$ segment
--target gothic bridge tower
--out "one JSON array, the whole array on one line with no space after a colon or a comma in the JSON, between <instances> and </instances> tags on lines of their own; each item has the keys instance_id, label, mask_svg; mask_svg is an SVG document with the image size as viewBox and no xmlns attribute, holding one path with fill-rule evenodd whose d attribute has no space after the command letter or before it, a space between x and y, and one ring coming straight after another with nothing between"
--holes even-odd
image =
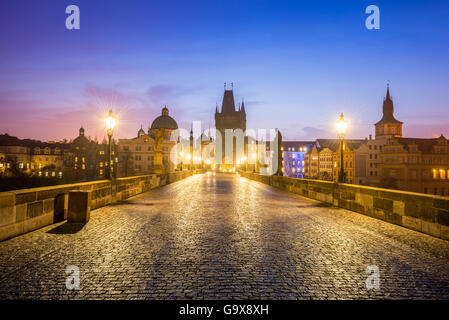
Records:
<instances>
[{"instance_id":1,"label":"gothic bridge tower","mask_svg":"<svg viewBox=\"0 0 449 320\"><path fill-rule=\"evenodd\" d=\"M236 111L233 89L229 90L226 89L226 83L221 109L221 111L218 110L218 106L216 106L215 119L215 124L216 130L220 132L222 137L222 169L232 169L236 164L237 159L236 158L236 142L234 138L233 162L225 161L225 156L226 152L225 147L225 129L241 129L245 134L246 128L246 115L245 106L242 98L242 103ZM244 145L246 146L246 137Z\"/></svg>"}]
</instances>

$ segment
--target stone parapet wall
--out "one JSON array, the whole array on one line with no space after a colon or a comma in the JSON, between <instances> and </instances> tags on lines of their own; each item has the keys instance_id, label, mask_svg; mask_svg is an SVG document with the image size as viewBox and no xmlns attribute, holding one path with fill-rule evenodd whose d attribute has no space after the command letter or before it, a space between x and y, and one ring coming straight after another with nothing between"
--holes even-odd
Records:
<instances>
[{"instance_id":1,"label":"stone parapet wall","mask_svg":"<svg viewBox=\"0 0 449 320\"><path fill-rule=\"evenodd\" d=\"M446 197L401 191L347 184L316 180L300 179L278 176L266 176L248 172L239 172L240 175L246 178L264 183L280 189L298 194L302 196L360 213L436 237L449 240L449 197Z\"/></svg>"},{"instance_id":2,"label":"stone parapet wall","mask_svg":"<svg viewBox=\"0 0 449 320\"><path fill-rule=\"evenodd\" d=\"M161 174L156 174L123 178L119 178L112 181L106 180L26 189L4 192L0 192L0 241L22 234L29 232L53 223L61 221L67 218L68 198L68 192L74 190L86 190L92 192L91 209L99 208L108 204L129 198L136 195L161 186L181 180L195 174L204 172L204 170L194 170Z\"/></svg>"}]
</instances>

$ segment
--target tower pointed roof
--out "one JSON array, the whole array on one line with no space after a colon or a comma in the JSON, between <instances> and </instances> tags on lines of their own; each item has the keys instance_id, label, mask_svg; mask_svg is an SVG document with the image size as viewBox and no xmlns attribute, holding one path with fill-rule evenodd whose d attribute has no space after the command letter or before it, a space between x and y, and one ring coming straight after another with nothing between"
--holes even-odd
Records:
<instances>
[{"instance_id":1,"label":"tower pointed roof","mask_svg":"<svg viewBox=\"0 0 449 320\"><path fill-rule=\"evenodd\" d=\"M387 91L386 96L383 102L383 116L381 120L374 125L388 123L403 123L394 118L394 109L393 102L390 96L389 88L389 84L387 84Z\"/></svg>"},{"instance_id":2,"label":"tower pointed roof","mask_svg":"<svg viewBox=\"0 0 449 320\"><path fill-rule=\"evenodd\" d=\"M244 99L242 98L241 110L239 110L243 113L247 112L245 110Z\"/></svg>"},{"instance_id":3,"label":"tower pointed roof","mask_svg":"<svg viewBox=\"0 0 449 320\"><path fill-rule=\"evenodd\" d=\"M227 114L234 113L235 111L235 104L234 99L233 90L225 90L224 93L221 111L222 114Z\"/></svg>"}]
</instances>

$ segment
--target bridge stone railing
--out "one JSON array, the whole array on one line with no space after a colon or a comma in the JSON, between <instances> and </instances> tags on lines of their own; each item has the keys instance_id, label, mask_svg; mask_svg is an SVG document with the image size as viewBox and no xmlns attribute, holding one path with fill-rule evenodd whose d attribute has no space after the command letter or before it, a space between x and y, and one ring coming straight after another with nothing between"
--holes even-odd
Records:
<instances>
[{"instance_id":1,"label":"bridge stone railing","mask_svg":"<svg viewBox=\"0 0 449 320\"><path fill-rule=\"evenodd\" d=\"M204 172L204 170L175 172L166 174L157 174L120 178L111 181L107 180L52 186L17 190L6 192L0 192L0 241L35 230L42 227L67 219L68 199L68 192L74 190L87 190L92 191L91 209L95 209L122 200L126 199L154 188L168 184L186 178L191 175Z\"/></svg>"},{"instance_id":2,"label":"bridge stone railing","mask_svg":"<svg viewBox=\"0 0 449 320\"><path fill-rule=\"evenodd\" d=\"M291 192L335 206L351 210L375 218L379 219L449 241L449 197L431 195L363 186L316 180L301 179L278 176L268 176L240 171L240 175L246 178L264 183L283 190Z\"/></svg>"}]
</instances>

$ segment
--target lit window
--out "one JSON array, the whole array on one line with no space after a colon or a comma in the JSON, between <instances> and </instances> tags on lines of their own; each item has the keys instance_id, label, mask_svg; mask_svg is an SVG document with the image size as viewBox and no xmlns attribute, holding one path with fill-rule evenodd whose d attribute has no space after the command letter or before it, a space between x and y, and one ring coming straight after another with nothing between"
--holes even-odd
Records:
<instances>
[{"instance_id":1,"label":"lit window","mask_svg":"<svg viewBox=\"0 0 449 320\"><path fill-rule=\"evenodd\" d=\"M446 171L442 169L440 169L440 179L446 179Z\"/></svg>"},{"instance_id":2,"label":"lit window","mask_svg":"<svg viewBox=\"0 0 449 320\"><path fill-rule=\"evenodd\" d=\"M435 169L433 169L433 179L437 179L437 170Z\"/></svg>"}]
</instances>

